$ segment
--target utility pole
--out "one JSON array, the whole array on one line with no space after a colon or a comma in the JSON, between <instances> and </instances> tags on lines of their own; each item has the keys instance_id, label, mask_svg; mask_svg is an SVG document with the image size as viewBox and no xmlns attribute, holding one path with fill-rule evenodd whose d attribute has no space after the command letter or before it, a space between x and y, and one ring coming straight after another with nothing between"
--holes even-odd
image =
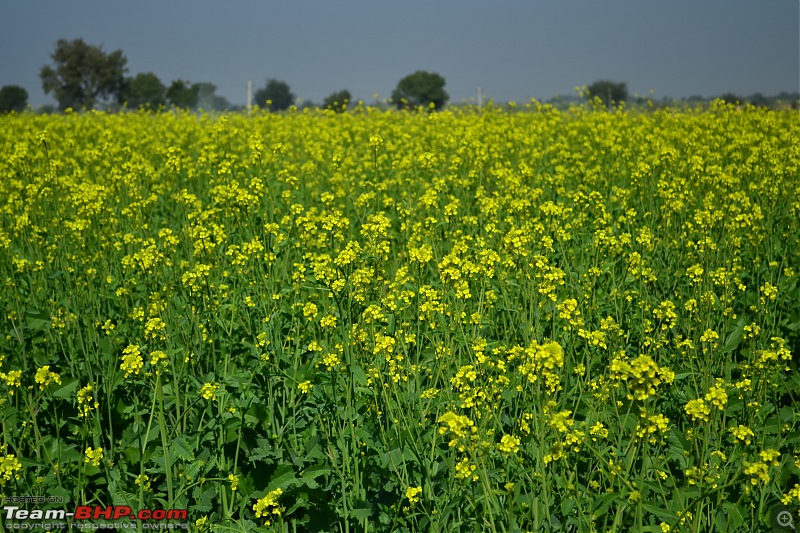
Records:
<instances>
[{"instance_id":1,"label":"utility pole","mask_svg":"<svg viewBox=\"0 0 800 533\"><path fill-rule=\"evenodd\" d=\"M252 96L252 81L248 79L247 86L247 112L248 116L249 116L251 112Z\"/></svg>"},{"instance_id":2,"label":"utility pole","mask_svg":"<svg viewBox=\"0 0 800 533\"><path fill-rule=\"evenodd\" d=\"M477 88L477 99L478 107L481 108L482 106L482 97L481 88L479 85Z\"/></svg>"}]
</instances>

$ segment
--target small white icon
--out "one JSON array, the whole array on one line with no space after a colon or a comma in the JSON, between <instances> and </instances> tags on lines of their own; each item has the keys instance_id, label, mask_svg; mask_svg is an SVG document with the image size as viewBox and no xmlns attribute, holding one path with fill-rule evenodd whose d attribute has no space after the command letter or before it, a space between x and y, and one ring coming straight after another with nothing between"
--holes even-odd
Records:
<instances>
[{"instance_id":1,"label":"small white icon","mask_svg":"<svg viewBox=\"0 0 800 533\"><path fill-rule=\"evenodd\" d=\"M793 519L792 515L789 511L785 510L778 513L776 517L777 522L779 526L784 527L788 527L794 530Z\"/></svg>"}]
</instances>

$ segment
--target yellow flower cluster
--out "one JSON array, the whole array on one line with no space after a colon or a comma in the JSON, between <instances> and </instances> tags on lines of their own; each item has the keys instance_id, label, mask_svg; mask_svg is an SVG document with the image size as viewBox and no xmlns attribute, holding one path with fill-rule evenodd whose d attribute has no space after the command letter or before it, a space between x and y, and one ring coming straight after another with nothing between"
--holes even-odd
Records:
<instances>
[{"instance_id":1,"label":"yellow flower cluster","mask_svg":"<svg viewBox=\"0 0 800 533\"><path fill-rule=\"evenodd\" d=\"M729 428L729 431L738 442L748 445L751 443L751 439L755 436L754 432L749 427L742 425L738 425L737 427L733 427Z\"/></svg>"},{"instance_id":2,"label":"yellow flower cluster","mask_svg":"<svg viewBox=\"0 0 800 533\"><path fill-rule=\"evenodd\" d=\"M515 453L519 451L521 441L519 437L514 436L510 435L503 435L500 442L497 447L501 452L506 453Z\"/></svg>"},{"instance_id":3,"label":"yellow flower cluster","mask_svg":"<svg viewBox=\"0 0 800 533\"><path fill-rule=\"evenodd\" d=\"M451 432L452 437L448 444L451 447L459 446L460 439L463 439L472 434L477 433L477 429L474 422L470 418L465 415L458 415L452 412L446 412L438 418L437 422L443 425L438 429L439 434L443 436ZM463 444L459 447L462 452L464 448Z\"/></svg>"},{"instance_id":4,"label":"yellow flower cluster","mask_svg":"<svg viewBox=\"0 0 800 533\"><path fill-rule=\"evenodd\" d=\"M142 371L144 364L139 345L130 345L123 350L122 362L120 366L120 369L125 372L124 377L127 378L131 375L137 375Z\"/></svg>"},{"instance_id":5,"label":"yellow flower cluster","mask_svg":"<svg viewBox=\"0 0 800 533\"><path fill-rule=\"evenodd\" d=\"M686 413L695 421L708 421L711 414L711 406L723 411L727 404L728 398L726 391L725 393L726 384L724 380L717 378L714 385L710 388L704 398L698 398L688 401L684 408Z\"/></svg>"},{"instance_id":6,"label":"yellow flower cluster","mask_svg":"<svg viewBox=\"0 0 800 533\"><path fill-rule=\"evenodd\" d=\"M760 460L753 462L744 461L743 466L743 472L750 477L750 482L752 485L765 484L769 482L769 476L768 471L770 466L778 466L779 462L780 452L772 449L768 449L760 452L759 456Z\"/></svg>"},{"instance_id":7,"label":"yellow flower cluster","mask_svg":"<svg viewBox=\"0 0 800 533\"><path fill-rule=\"evenodd\" d=\"M20 479L21 476L22 466L18 458L12 454L4 455L0 458L0 487L12 479Z\"/></svg>"},{"instance_id":8,"label":"yellow flower cluster","mask_svg":"<svg viewBox=\"0 0 800 533\"><path fill-rule=\"evenodd\" d=\"M203 384L200 390L200 396L204 399L208 401L213 401L217 399L217 394L220 388L220 384L216 382L210 382Z\"/></svg>"},{"instance_id":9,"label":"yellow flower cluster","mask_svg":"<svg viewBox=\"0 0 800 533\"><path fill-rule=\"evenodd\" d=\"M414 487L409 486L407 489L405 495L409 502L412 506L420 502L420 496L422 492L422 487L418 486Z\"/></svg>"},{"instance_id":10,"label":"yellow flower cluster","mask_svg":"<svg viewBox=\"0 0 800 533\"><path fill-rule=\"evenodd\" d=\"M35 382L40 386L38 387L42 390L52 383L61 384L61 379L60 375L54 372L50 371L50 365L44 365L38 369L35 375Z\"/></svg>"},{"instance_id":11,"label":"yellow flower cluster","mask_svg":"<svg viewBox=\"0 0 800 533\"><path fill-rule=\"evenodd\" d=\"M672 383L675 376L674 372L665 366L659 366L649 355L640 355L630 360L624 358L623 352L612 360L608 368L610 378L627 386L627 398L631 400L644 401L656 394L658 387Z\"/></svg>"},{"instance_id":12,"label":"yellow flower cluster","mask_svg":"<svg viewBox=\"0 0 800 533\"><path fill-rule=\"evenodd\" d=\"M278 500L283 493L283 489L277 488L258 500L253 506L253 511L255 511L256 518L265 518L265 525L270 526L275 518L281 516L283 509L279 504Z\"/></svg>"},{"instance_id":13,"label":"yellow flower cluster","mask_svg":"<svg viewBox=\"0 0 800 533\"><path fill-rule=\"evenodd\" d=\"M90 384L80 389L77 394L78 413L80 418L86 418L92 410L99 408L99 402L96 401L93 396L93 386Z\"/></svg>"},{"instance_id":14,"label":"yellow flower cluster","mask_svg":"<svg viewBox=\"0 0 800 533\"><path fill-rule=\"evenodd\" d=\"M88 447L85 451L85 457L84 462L91 465L96 467L100 466L100 463L104 456L104 453L103 449L99 447L95 449Z\"/></svg>"}]
</instances>

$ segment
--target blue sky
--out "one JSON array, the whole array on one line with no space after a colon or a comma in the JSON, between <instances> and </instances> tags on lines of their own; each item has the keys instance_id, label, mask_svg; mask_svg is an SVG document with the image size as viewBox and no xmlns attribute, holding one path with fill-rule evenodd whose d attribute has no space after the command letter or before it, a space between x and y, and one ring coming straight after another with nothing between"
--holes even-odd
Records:
<instances>
[{"instance_id":1,"label":"blue sky","mask_svg":"<svg viewBox=\"0 0 800 533\"><path fill-rule=\"evenodd\" d=\"M355 97L371 101L375 92L386 99L400 78L416 70L436 71L446 78L451 101L470 100L480 85L485 96L501 101L523 101L573 93L573 87L604 79L627 82L630 92L645 95L654 90L655 97L714 96L730 91L742 95L800 91L800 2L796 0L632 0L424 1L386 2L310 0L280 1L141 0L134 2L99 0L9 0L4 3L4 15L0 24L0 85L17 84L27 88L32 106L55 102L43 93L38 75L59 38L81 38L108 51L121 49L128 59L129 74L152 71L166 84L175 79L212 82L233 104L245 104L247 79L253 80L254 90L265 85L267 77L287 81L298 98L320 101L333 91L347 88Z\"/></svg>"}]
</instances>

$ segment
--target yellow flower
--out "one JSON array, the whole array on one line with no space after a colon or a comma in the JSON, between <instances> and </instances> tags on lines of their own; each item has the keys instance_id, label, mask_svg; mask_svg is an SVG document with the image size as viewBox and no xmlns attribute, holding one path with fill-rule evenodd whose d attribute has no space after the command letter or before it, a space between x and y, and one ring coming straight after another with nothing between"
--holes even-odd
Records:
<instances>
[{"instance_id":1,"label":"yellow flower","mask_svg":"<svg viewBox=\"0 0 800 533\"><path fill-rule=\"evenodd\" d=\"M127 378L131 375L138 375L143 368L144 363L141 354L139 345L130 345L123 350L122 362L120 366L120 369L125 372L124 377Z\"/></svg>"},{"instance_id":2,"label":"yellow flower","mask_svg":"<svg viewBox=\"0 0 800 533\"><path fill-rule=\"evenodd\" d=\"M135 479L136 485L143 487L144 491L150 491L150 479L148 475L144 474L139 474Z\"/></svg>"},{"instance_id":3,"label":"yellow flower","mask_svg":"<svg viewBox=\"0 0 800 533\"><path fill-rule=\"evenodd\" d=\"M719 334L714 331L708 328L701 337L700 340L702 342L709 343L717 341L719 338Z\"/></svg>"},{"instance_id":4,"label":"yellow flower","mask_svg":"<svg viewBox=\"0 0 800 533\"><path fill-rule=\"evenodd\" d=\"M416 487L408 487L405 494L409 502L412 506L420 502L420 495L422 492L422 486Z\"/></svg>"},{"instance_id":5,"label":"yellow flower","mask_svg":"<svg viewBox=\"0 0 800 533\"><path fill-rule=\"evenodd\" d=\"M795 484L793 488L791 489L781 497L781 502L785 505L792 505L796 503L800 502L800 484Z\"/></svg>"},{"instance_id":6,"label":"yellow flower","mask_svg":"<svg viewBox=\"0 0 800 533\"><path fill-rule=\"evenodd\" d=\"M85 456L84 463L91 463L92 466L98 467L104 455L104 452L102 448L98 448L94 449L90 447L88 447L85 452Z\"/></svg>"},{"instance_id":7,"label":"yellow flower","mask_svg":"<svg viewBox=\"0 0 800 533\"><path fill-rule=\"evenodd\" d=\"M745 444L748 445L751 443L751 438L754 437L754 433L749 427L742 425L737 426L739 427L732 427L728 429L733 435L736 440Z\"/></svg>"},{"instance_id":8,"label":"yellow flower","mask_svg":"<svg viewBox=\"0 0 800 533\"><path fill-rule=\"evenodd\" d=\"M99 403L93 398L93 386L90 384L80 389L77 394L78 414L80 418L85 418L93 409L97 409L99 407Z\"/></svg>"},{"instance_id":9,"label":"yellow flower","mask_svg":"<svg viewBox=\"0 0 800 533\"><path fill-rule=\"evenodd\" d=\"M22 469L22 465L15 455L11 454L9 455L4 455L0 460L0 486L4 485L5 483L13 478L19 481L20 477L20 473Z\"/></svg>"},{"instance_id":10,"label":"yellow flower","mask_svg":"<svg viewBox=\"0 0 800 533\"><path fill-rule=\"evenodd\" d=\"M596 442L598 438L607 438L609 433L608 429L604 425L602 422L596 422L590 429L590 433L592 436L592 440Z\"/></svg>"},{"instance_id":11,"label":"yellow flower","mask_svg":"<svg viewBox=\"0 0 800 533\"><path fill-rule=\"evenodd\" d=\"M320 326L327 329L335 329L337 322L337 318L332 315L327 315L320 320Z\"/></svg>"},{"instance_id":12,"label":"yellow flower","mask_svg":"<svg viewBox=\"0 0 800 533\"><path fill-rule=\"evenodd\" d=\"M705 401L713 405L720 410L724 409L727 403L728 397L726 393L723 388L724 382L723 382L711 387L705 397Z\"/></svg>"},{"instance_id":13,"label":"yellow flower","mask_svg":"<svg viewBox=\"0 0 800 533\"><path fill-rule=\"evenodd\" d=\"M515 453L519 451L520 445L520 439L521 438L509 435L504 435L501 439L498 449L502 452L507 453Z\"/></svg>"},{"instance_id":14,"label":"yellow flower","mask_svg":"<svg viewBox=\"0 0 800 533\"><path fill-rule=\"evenodd\" d=\"M157 350L150 353L150 364L156 371L156 373L160 373L166 370L168 365L167 358L166 354L162 350Z\"/></svg>"},{"instance_id":15,"label":"yellow flower","mask_svg":"<svg viewBox=\"0 0 800 533\"><path fill-rule=\"evenodd\" d=\"M61 378L59 374L50 371L50 365L44 365L38 369L35 375L35 381L39 386L40 390L42 390L47 386L52 383L61 384Z\"/></svg>"},{"instance_id":16,"label":"yellow flower","mask_svg":"<svg viewBox=\"0 0 800 533\"><path fill-rule=\"evenodd\" d=\"M304 304L303 310L303 314L306 319L310 321L314 320L318 312L317 306L313 303L309 303Z\"/></svg>"},{"instance_id":17,"label":"yellow flower","mask_svg":"<svg viewBox=\"0 0 800 533\"><path fill-rule=\"evenodd\" d=\"M761 460L766 464L770 464L773 466L778 466L779 462L777 459L780 457L780 453L776 450L772 449L768 449L760 452Z\"/></svg>"},{"instance_id":18,"label":"yellow flower","mask_svg":"<svg viewBox=\"0 0 800 533\"><path fill-rule=\"evenodd\" d=\"M313 388L313 384L309 381L308 380L298 384L298 389L302 392L300 393L306 394L310 393Z\"/></svg>"},{"instance_id":19,"label":"yellow flower","mask_svg":"<svg viewBox=\"0 0 800 533\"><path fill-rule=\"evenodd\" d=\"M685 409L686 413L691 416L694 421L709 421L710 409L704 400L700 398L691 400L686 404Z\"/></svg>"},{"instance_id":20,"label":"yellow flower","mask_svg":"<svg viewBox=\"0 0 800 533\"><path fill-rule=\"evenodd\" d=\"M282 510L278 502L278 499L283 493L282 489L278 488L270 492L265 496L257 501L253 506L257 519L263 517L266 519L265 525L271 525L271 516L281 516Z\"/></svg>"},{"instance_id":21,"label":"yellow flower","mask_svg":"<svg viewBox=\"0 0 800 533\"><path fill-rule=\"evenodd\" d=\"M751 485L756 485L760 483L765 484L769 481L768 467L765 463L761 462L750 463L745 461L744 463L744 473L750 476Z\"/></svg>"},{"instance_id":22,"label":"yellow flower","mask_svg":"<svg viewBox=\"0 0 800 533\"><path fill-rule=\"evenodd\" d=\"M228 481L230 482L232 491L236 491L238 489L238 485L240 481L240 480L239 476L233 474L229 474L228 477Z\"/></svg>"},{"instance_id":23,"label":"yellow flower","mask_svg":"<svg viewBox=\"0 0 800 533\"><path fill-rule=\"evenodd\" d=\"M19 370L13 370L6 373L0 372L0 379L6 384L9 389L9 395L14 395L14 389L21 386L21 380L22 372Z\"/></svg>"},{"instance_id":24,"label":"yellow flower","mask_svg":"<svg viewBox=\"0 0 800 533\"><path fill-rule=\"evenodd\" d=\"M458 438L462 438L466 436L468 431L474 434L477 430L473 421L468 417L464 415L458 415L452 412L447 412L440 416L437 422L444 425L439 428L439 435L444 435L449 432L453 434L454 438L449 442L449 446L454 448L458 443Z\"/></svg>"},{"instance_id":25,"label":"yellow flower","mask_svg":"<svg viewBox=\"0 0 800 533\"><path fill-rule=\"evenodd\" d=\"M217 399L217 393L220 387L219 383L213 382L205 383L201 388L200 393L201 397L208 401L212 401Z\"/></svg>"},{"instance_id":26,"label":"yellow flower","mask_svg":"<svg viewBox=\"0 0 800 533\"><path fill-rule=\"evenodd\" d=\"M166 323L161 318L155 317L147 320L145 327L145 336L149 339L155 339L157 338L162 340L166 338L165 331L166 327Z\"/></svg>"},{"instance_id":27,"label":"yellow flower","mask_svg":"<svg viewBox=\"0 0 800 533\"><path fill-rule=\"evenodd\" d=\"M470 462L468 458L464 458L456 464L456 471L455 478L460 480L463 479L467 479L471 478L473 481L477 481L478 477L477 474L474 473L477 467Z\"/></svg>"}]
</instances>

